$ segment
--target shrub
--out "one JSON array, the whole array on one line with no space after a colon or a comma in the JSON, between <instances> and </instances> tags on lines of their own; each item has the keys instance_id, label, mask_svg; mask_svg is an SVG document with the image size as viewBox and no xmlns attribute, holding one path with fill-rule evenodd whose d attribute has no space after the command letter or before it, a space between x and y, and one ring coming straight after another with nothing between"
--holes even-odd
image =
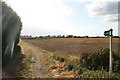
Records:
<instances>
[{"instance_id":1,"label":"shrub","mask_svg":"<svg viewBox=\"0 0 120 80\"><path fill-rule=\"evenodd\" d=\"M98 71L91 70L87 70L85 71L80 75L75 78L108 78L108 72L107 72L103 70L96 70Z\"/></svg>"},{"instance_id":2,"label":"shrub","mask_svg":"<svg viewBox=\"0 0 120 80\"><path fill-rule=\"evenodd\" d=\"M97 78L95 79L100 78L105 78L103 79L107 78L105 79L109 78L109 72L108 72L104 70L94 70L82 69L85 70L82 74L76 76L75 78L95 78L93 79ZM112 78L117 78L119 79L120 78L120 74L118 73L113 73ZM115 79L113 79L113 80L114 80Z\"/></svg>"},{"instance_id":3,"label":"shrub","mask_svg":"<svg viewBox=\"0 0 120 80\"><path fill-rule=\"evenodd\" d=\"M50 60L54 60L56 57L56 55L52 53L48 53L48 59Z\"/></svg>"},{"instance_id":4,"label":"shrub","mask_svg":"<svg viewBox=\"0 0 120 80\"><path fill-rule=\"evenodd\" d=\"M85 70L83 73L75 77L76 78L95 78L93 79L97 78L95 79L100 78L109 78L109 74L108 76L109 73L107 71L103 70ZM118 73L113 73L112 78L118 78L119 79L120 78L120 74Z\"/></svg>"},{"instance_id":5,"label":"shrub","mask_svg":"<svg viewBox=\"0 0 120 80\"><path fill-rule=\"evenodd\" d=\"M101 50L94 53L81 53L80 56L80 66L91 70L104 70L108 71L109 67L109 49L105 48L101 49ZM120 70L120 56L119 56L113 52L113 70L117 72Z\"/></svg>"}]
</instances>

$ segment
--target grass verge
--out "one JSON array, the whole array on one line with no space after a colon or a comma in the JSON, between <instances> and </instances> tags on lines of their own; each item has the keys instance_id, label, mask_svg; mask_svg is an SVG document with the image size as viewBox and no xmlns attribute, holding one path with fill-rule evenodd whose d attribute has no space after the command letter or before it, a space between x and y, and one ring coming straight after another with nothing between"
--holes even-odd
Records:
<instances>
[{"instance_id":1,"label":"grass verge","mask_svg":"<svg viewBox=\"0 0 120 80\"><path fill-rule=\"evenodd\" d=\"M76 75L79 68L78 63L79 65L79 58L75 56L70 56L62 55L58 55L54 53L49 52L48 55L48 59L51 64L50 67L50 71L53 72L51 73L55 75L52 77L59 78L74 78L75 74Z\"/></svg>"},{"instance_id":2,"label":"grass verge","mask_svg":"<svg viewBox=\"0 0 120 80\"><path fill-rule=\"evenodd\" d=\"M21 64L17 67L18 74L17 72L17 77L25 78L29 78L31 74L30 75L30 70L32 66L30 65L32 60L32 56L28 55L30 56L24 56L26 57L22 60Z\"/></svg>"},{"instance_id":3,"label":"grass verge","mask_svg":"<svg viewBox=\"0 0 120 80\"><path fill-rule=\"evenodd\" d=\"M58 77L62 78L61 77L65 78L67 77L66 76L70 76L66 78L110 78L109 77L108 73L109 74L107 62L103 61L100 60L104 60L108 59L109 61L109 50L107 49L101 49L97 54L96 52L94 53L85 54L87 53L81 53L80 56L66 55L62 55L49 52L48 55L48 59L52 65L50 67L52 73L57 74L57 78ZM112 78L118 78L119 80L120 76L119 70L120 64L119 65L120 60L119 56L115 55L117 54L113 54L113 64L116 64L114 65L113 66L113 71ZM62 73L66 73L63 75L67 75L65 76L63 77ZM114 62L118 61L117 62L117 63Z\"/></svg>"}]
</instances>

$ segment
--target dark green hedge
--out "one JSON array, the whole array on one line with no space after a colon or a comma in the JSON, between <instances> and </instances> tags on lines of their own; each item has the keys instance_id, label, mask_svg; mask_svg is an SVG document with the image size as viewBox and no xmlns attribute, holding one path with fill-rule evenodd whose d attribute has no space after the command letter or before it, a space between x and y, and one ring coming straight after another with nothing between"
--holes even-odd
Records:
<instances>
[{"instance_id":1,"label":"dark green hedge","mask_svg":"<svg viewBox=\"0 0 120 80\"><path fill-rule=\"evenodd\" d=\"M81 53L80 56L80 66L86 68L90 70L104 70L108 71L109 69L109 49L108 48L105 48L101 49L101 50L94 53ZM116 72L120 72L120 56L116 54L113 52L113 71Z\"/></svg>"}]
</instances>

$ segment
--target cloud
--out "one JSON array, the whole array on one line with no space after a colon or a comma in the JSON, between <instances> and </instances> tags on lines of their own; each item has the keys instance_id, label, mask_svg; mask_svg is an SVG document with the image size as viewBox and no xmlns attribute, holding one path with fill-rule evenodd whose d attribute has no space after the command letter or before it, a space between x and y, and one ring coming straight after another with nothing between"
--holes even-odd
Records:
<instances>
[{"instance_id":1,"label":"cloud","mask_svg":"<svg viewBox=\"0 0 120 80\"><path fill-rule=\"evenodd\" d=\"M118 16L118 14L114 15L106 15L104 20L110 22L116 22L120 21L120 20Z\"/></svg>"},{"instance_id":2,"label":"cloud","mask_svg":"<svg viewBox=\"0 0 120 80\"><path fill-rule=\"evenodd\" d=\"M60 0L58 1L67 2L79 2L80 3L85 2L97 2L95 1L102 2L118 2L120 0Z\"/></svg>"},{"instance_id":3,"label":"cloud","mask_svg":"<svg viewBox=\"0 0 120 80\"><path fill-rule=\"evenodd\" d=\"M104 17L104 20L110 22L117 22L119 20L118 17L118 9L120 9L120 5L118 8L118 0L112 1L114 0L107 0L105 1L95 1L93 2L89 5L87 5L88 12L90 16L100 16Z\"/></svg>"},{"instance_id":4,"label":"cloud","mask_svg":"<svg viewBox=\"0 0 120 80\"><path fill-rule=\"evenodd\" d=\"M68 34L73 34L78 35L82 34L87 35L89 31L91 31L94 29L90 27L90 28L91 29L87 30L86 31L86 26L79 24L76 24L75 26L74 22L70 22L70 20L67 20L73 17L78 13L74 11L76 11L73 6L69 6L65 5L65 2L71 3L76 2L74 3L86 4L85 2L89 2L90 6L89 4L87 8L88 9L89 15L94 16L103 16L105 21L109 21L116 22L117 20L117 16L116 11L114 7L115 12L112 9L113 9L112 5L114 5L114 2L116 2L116 0L111 1L105 0L3 0L5 1L10 4L10 5L19 15L22 19L23 25L22 34L26 35L30 35L30 34L34 36L39 35L44 35L51 34L49 35ZM112 8L110 8L107 6L111 6ZM77 28L75 30L75 27L79 27ZM110 9L112 11L110 13ZM78 31L81 30L82 32ZM89 33L90 34L93 32ZM96 5L97 3L97 7ZM76 22L77 23L77 19ZM100 25L102 25L101 23ZM89 26L91 26L90 24ZM98 30L97 32L99 32ZM93 4L90 4L91 3ZM107 11L109 12L106 12ZM77 25L79 26L76 26ZM88 26L87 28L88 29Z\"/></svg>"},{"instance_id":5,"label":"cloud","mask_svg":"<svg viewBox=\"0 0 120 80\"><path fill-rule=\"evenodd\" d=\"M120 15L118 15L118 12L120 14L120 10L117 9L120 9L120 4L118 6L118 1L120 3L119 0L65 0L63 1L72 2L76 2L80 3L85 2L91 2L91 4L86 6L88 10L89 16L100 16L104 17L104 21L111 22L116 22L120 21L120 17L117 17L120 16Z\"/></svg>"},{"instance_id":6,"label":"cloud","mask_svg":"<svg viewBox=\"0 0 120 80\"><path fill-rule=\"evenodd\" d=\"M15 11L19 14L21 18L23 23L23 27L22 34L28 33L29 34L33 34L34 32L34 35L38 33L42 35L43 34L43 30L47 32L44 33L49 34L52 32L55 32L55 34L58 32L63 31L63 34L66 30L67 31L69 25L69 27L71 26L67 21L67 17L74 14L73 8L69 7L64 5L64 1L60 0L13 0L15 1L11 0L6 0Z\"/></svg>"}]
</instances>

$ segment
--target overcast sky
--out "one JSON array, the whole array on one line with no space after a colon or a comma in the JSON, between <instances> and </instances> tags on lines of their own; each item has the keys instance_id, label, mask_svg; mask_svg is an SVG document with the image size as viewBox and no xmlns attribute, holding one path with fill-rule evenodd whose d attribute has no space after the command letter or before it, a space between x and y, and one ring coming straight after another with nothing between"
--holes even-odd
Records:
<instances>
[{"instance_id":1,"label":"overcast sky","mask_svg":"<svg viewBox=\"0 0 120 80\"><path fill-rule=\"evenodd\" d=\"M114 31L114 35L118 35L118 1L120 0L3 0L5 1L16 11L21 18L21 19L23 23L22 35L31 35L35 36L46 35L77 35L82 36L86 35L93 36L103 36L103 32L106 30L108 30L112 27Z\"/></svg>"}]
</instances>

